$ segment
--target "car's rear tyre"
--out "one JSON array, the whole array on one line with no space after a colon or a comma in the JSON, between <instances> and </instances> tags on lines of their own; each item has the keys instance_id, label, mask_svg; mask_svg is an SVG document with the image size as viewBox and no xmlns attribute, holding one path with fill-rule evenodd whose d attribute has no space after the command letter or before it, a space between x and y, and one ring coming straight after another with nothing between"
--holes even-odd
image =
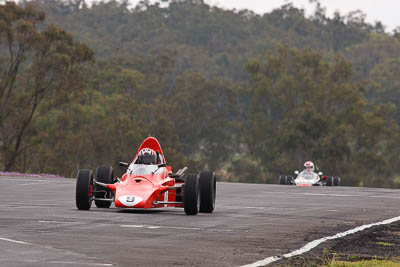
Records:
<instances>
[{"instance_id":1,"label":"car's rear tyre","mask_svg":"<svg viewBox=\"0 0 400 267\"><path fill-rule=\"evenodd\" d=\"M96 181L106 184L112 184L114 181L114 175L113 168L110 166L98 166L96 170ZM95 185L95 198L101 198L112 199L113 195L111 194L113 194L111 190L102 186ZM112 202L109 201L95 200L95 205L99 208L108 208L110 207Z\"/></svg>"},{"instance_id":2,"label":"car's rear tyre","mask_svg":"<svg viewBox=\"0 0 400 267\"><path fill-rule=\"evenodd\" d=\"M326 180L326 186L333 186L334 182L334 178L333 180L334 177L330 176L328 176Z\"/></svg>"},{"instance_id":3,"label":"car's rear tyre","mask_svg":"<svg viewBox=\"0 0 400 267\"><path fill-rule=\"evenodd\" d=\"M198 211L205 213L212 213L215 207L216 191L216 180L215 173L210 171L202 171L204 172L200 172L199 176L200 196L200 210Z\"/></svg>"},{"instance_id":4,"label":"car's rear tyre","mask_svg":"<svg viewBox=\"0 0 400 267\"><path fill-rule=\"evenodd\" d=\"M340 186L340 181L341 181L340 177L333 177L333 185L336 186Z\"/></svg>"},{"instance_id":5,"label":"car's rear tyre","mask_svg":"<svg viewBox=\"0 0 400 267\"><path fill-rule=\"evenodd\" d=\"M184 210L187 215L197 215L199 211L200 207L200 198L201 196L199 184L199 178L197 174L188 174L185 179L184 190Z\"/></svg>"},{"instance_id":6,"label":"car's rear tyre","mask_svg":"<svg viewBox=\"0 0 400 267\"><path fill-rule=\"evenodd\" d=\"M93 174L91 170L83 169L84 170L79 170L77 175L76 190L76 207L80 210L89 210L91 206L93 199Z\"/></svg>"}]
</instances>

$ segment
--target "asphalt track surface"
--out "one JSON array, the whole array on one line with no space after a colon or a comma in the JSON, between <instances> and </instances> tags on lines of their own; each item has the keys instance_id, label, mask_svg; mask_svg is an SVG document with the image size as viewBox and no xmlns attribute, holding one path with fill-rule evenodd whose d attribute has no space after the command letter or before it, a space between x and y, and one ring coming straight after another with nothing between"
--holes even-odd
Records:
<instances>
[{"instance_id":1,"label":"asphalt track surface","mask_svg":"<svg viewBox=\"0 0 400 267\"><path fill-rule=\"evenodd\" d=\"M339 187L301 187L273 185L218 183L216 209L213 214L200 214L196 216L185 216L183 209L173 208L142 210L105 209L93 208L89 211L80 211L75 208L75 179L10 177L0 176L0 266L197 266L237 266L252 263L270 256L276 256L293 251L313 240L353 228L361 225L380 221L400 215L400 190Z\"/></svg>"}]
</instances>

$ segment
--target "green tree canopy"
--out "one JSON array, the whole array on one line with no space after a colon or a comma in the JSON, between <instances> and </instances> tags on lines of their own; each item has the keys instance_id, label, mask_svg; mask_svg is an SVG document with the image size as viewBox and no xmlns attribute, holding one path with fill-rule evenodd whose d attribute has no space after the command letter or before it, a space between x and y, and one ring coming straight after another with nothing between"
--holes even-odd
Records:
<instances>
[{"instance_id":1,"label":"green tree canopy","mask_svg":"<svg viewBox=\"0 0 400 267\"><path fill-rule=\"evenodd\" d=\"M44 29L39 28L45 17L44 13L29 5L22 7L12 2L8 2L0 6L0 48L1 54L0 73L1 77L0 84L0 133L1 137L0 150L4 163L4 170L10 170L14 168L18 155L22 152L24 137L29 130L33 120L37 117L60 105L69 101L83 88L80 79L82 64L91 59L93 52L83 44L74 41L71 35L56 26L51 24Z\"/></svg>"}]
</instances>

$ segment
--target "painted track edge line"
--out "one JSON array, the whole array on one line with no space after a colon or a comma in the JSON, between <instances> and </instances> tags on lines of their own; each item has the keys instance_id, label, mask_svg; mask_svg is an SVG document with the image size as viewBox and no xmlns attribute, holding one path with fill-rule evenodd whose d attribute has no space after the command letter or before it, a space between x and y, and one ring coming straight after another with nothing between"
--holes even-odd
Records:
<instances>
[{"instance_id":1,"label":"painted track edge line","mask_svg":"<svg viewBox=\"0 0 400 267\"><path fill-rule=\"evenodd\" d=\"M3 241L15 243L20 244L27 245L31 245L30 243L22 241L16 240L11 239L7 238L0 237L0 240Z\"/></svg>"},{"instance_id":2,"label":"painted track edge line","mask_svg":"<svg viewBox=\"0 0 400 267\"><path fill-rule=\"evenodd\" d=\"M321 244L329 240L332 240L344 237L367 229L375 226L384 225L390 224L397 221L400 221L400 216L396 217L379 222L360 226L349 230L344 232L338 233L334 235L321 238L310 242L306 244L306 245L299 249L283 255L281 256L274 256L263 259L253 263L240 266L241 267L255 267L264 266L277 261L284 258L289 258L301 255L311 250Z\"/></svg>"}]
</instances>

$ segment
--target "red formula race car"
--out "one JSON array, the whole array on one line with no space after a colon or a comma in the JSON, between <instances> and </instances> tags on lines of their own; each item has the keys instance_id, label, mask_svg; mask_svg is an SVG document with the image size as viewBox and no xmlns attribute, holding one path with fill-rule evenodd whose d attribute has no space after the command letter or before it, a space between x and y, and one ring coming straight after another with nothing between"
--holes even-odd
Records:
<instances>
[{"instance_id":1,"label":"red formula race car","mask_svg":"<svg viewBox=\"0 0 400 267\"><path fill-rule=\"evenodd\" d=\"M216 187L216 178L214 172L204 171L197 174L186 174L187 167L179 170L175 173L172 172L171 166L167 166L163 152L159 143L155 137L147 137L140 146L135 157L131 164L120 162L120 165L128 167L126 173L120 178L115 178L112 166L101 166L97 167L95 178L92 171L87 169L82 169L78 171L76 187L76 205L79 210L89 210L93 201L98 208L109 208L114 201L115 207L122 208L140 208L145 209L167 207L180 207L184 208L185 213L189 215L195 215L199 212L212 213L215 207Z\"/></svg>"}]
</instances>

